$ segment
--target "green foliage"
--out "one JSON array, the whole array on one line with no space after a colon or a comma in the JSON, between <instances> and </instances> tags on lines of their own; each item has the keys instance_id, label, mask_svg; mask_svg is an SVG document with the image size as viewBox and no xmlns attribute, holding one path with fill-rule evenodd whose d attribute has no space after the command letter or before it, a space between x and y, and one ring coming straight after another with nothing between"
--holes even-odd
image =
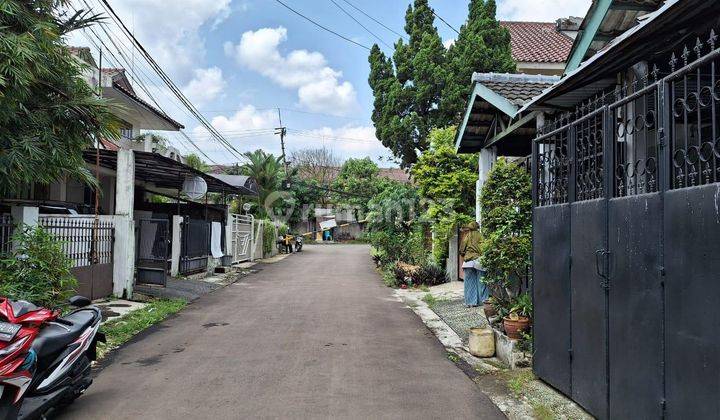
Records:
<instances>
[{"instance_id":1,"label":"green foliage","mask_svg":"<svg viewBox=\"0 0 720 420\"><path fill-rule=\"evenodd\" d=\"M379 167L368 157L361 159L348 159L342 166L333 184L333 189L343 194L334 194L333 198L336 203L346 205L357 209L355 216L360 220L369 210L368 205L369 197L373 197L377 194L385 187L387 180L379 177Z\"/></svg>"},{"instance_id":2,"label":"green foliage","mask_svg":"<svg viewBox=\"0 0 720 420\"><path fill-rule=\"evenodd\" d=\"M394 288L398 287L398 282L395 273L394 269L394 265L389 264L381 268L381 274L383 281L386 286Z\"/></svg>"},{"instance_id":3,"label":"green foliage","mask_svg":"<svg viewBox=\"0 0 720 420\"><path fill-rule=\"evenodd\" d=\"M515 71L516 67L511 55L509 31L500 25L496 18L496 0L471 0L468 7L469 11L468 18L465 24L461 26L459 35L456 41L449 49L447 53L447 81L443 90L440 108L443 114L449 121L458 122L465 109L472 87L470 82L473 72L484 73L490 72L511 73Z\"/></svg>"},{"instance_id":4,"label":"green foliage","mask_svg":"<svg viewBox=\"0 0 720 420\"><path fill-rule=\"evenodd\" d=\"M211 167L201 158L197 154L191 153L185 157L185 164L201 172L207 172Z\"/></svg>"},{"instance_id":5,"label":"green foliage","mask_svg":"<svg viewBox=\"0 0 720 420\"><path fill-rule=\"evenodd\" d=\"M146 307L131 312L124 316L110 321L102 325L101 330L106 336L106 343L98 342L98 357L102 358L110 351L118 347L129 340L134 336L145 329L163 320L172 314L178 312L186 306L187 302L181 299L160 299L151 301Z\"/></svg>"},{"instance_id":6,"label":"green foliage","mask_svg":"<svg viewBox=\"0 0 720 420\"><path fill-rule=\"evenodd\" d=\"M13 236L13 240L16 244L15 248L0 260L0 296L18 300L26 300L45 307L55 307L64 303L74 292L77 286L77 282L70 272L71 261L64 253L62 244L55 239L51 234L41 227L22 227Z\"/></svg>"},{"instance_id":7,"label":"green foliage","mask_svg":"<svg viewBox=\"0 0 720 420\"><path fill-rule=\"evenodd\" d=\"M428 293L423 296L421 300L427 304L430 308L437 304L438 300L436 297L429 293Z\"/></svg>"},{"instance_id":8,"label":"green foliage","mask_svg":"<svg viewBox=\"0 0 720 420\"><path fill-rule=\"evenodd\" d=\"M454 142L456 131L455 126L442 129L434 129L429 134L430 146L418 159L411 171L413 179L418 187L420 195L434 202L446 211L450 210L462 213L474 212L475 187L478 176L478 162L476 154L456 154Z\"/></svg>"},{"instance_id":9,"label":"green foliage","mask_svg":"<svg viewBox=\"0 0 720 420\"><path fill-rule=\"evenodd\" d=\"M457 227L474 220L474 208L478 163L476 154L460 155L455 152L454 142L456 130L453 126L445 129L434 129L429 133L430 148L422 153L411 172L422 198L427 200L427 212L426 217L432 222L435 239L433 246L433 257L438 264L443 264L447 256L449 239L453 236Z\"/></svg>"},{"instance_id":10,"label":"green foliage","mask_svg":"<svg viewBox=\"0 0 720 420\"><path fill-rule=\"evenodd\" d=\"M418 255L418 250L423 248L422 243L423 239L420 232L422 228L417 222L416 214L419 210L419 198L415 189L411 186L395 182L389 182L385 189L370 200L369 205L370 209L367 219L367 232L366 236L369 241L378 251L381 261L386 262L399 260L411 263L418 263L425 255Z\"/></svg>"},{"instance_id":11,"label":"green foliage","mask_svg":"<svg viewBox=\"0 0 720 420\"><path fill-rule=\"evenodd\" d=\"M375 97L373 119L378 137L402 162L404 167L416 162L416 149L425 150L426 135L433 126L445 125L440 119L438 107L445 78L445 50L437 30L433 25L434 21L433 11L426 0L415 0L413 5L407 8L405 30L409 35L410 41L406 44L401 38L395 45L395 51L392 59L385 56L377 45L373 46L369 59L371 70L369 82Z\"/></svg>"},{"instance_id":12,"label":"green foliage","mask_svg":"<svg viewBox=\"0 0 720 420\"><path fill-rule=\"evenodd\" d=\"M427 0L415 0L407 9L405 30L409 35L409 43L398 39L392 58L385 55L376 44L372 47L369 58L370 70L369 83L374 95L374 110L372 116L377 135L401 162L404 167L412 165L418 158L418 150L423 153L429 146L428 135L433 127L444 127L459 122L458 111L464 109L470 87L470 78L473 71L484 72L496 71L503 72L514 71L514 65L510 57L510 40L508 32L499 26L495 18L495 1L471 0L468 21L462 28L456 46L446 51L434 25L434 13Z\"/></svg>"},{"instance_id":13,"label":"green foliage","mask_svg":"<svg viewBox=\"0 0 720 420\"><path fill-rule=\"evenodd\" d=\"M272 221L266 218L263 222L263 233L262 231L263 239L263 251L265 255L269 255L273 250L276 243L277 237L274 226Z\"/></svg>"},{"instance_id":14,"label":"green foliage","mask_svg":"<svg viewBox=\"0 0 720 420\"><path fill-rule=\"evenodd\" d=\"M276 206L284 204L283 200L288 198L288 196L280 193L281 183L284 176L284 170L282 162L282 157L277 157L260 149L250 152L246 152L242 155L248 160L236 169L239 174L253 177L257 183L259 191L259 195L256 199L255 205L251 211L257 218L265 218L271 215L268 210L273 211Z\"/></svg>"},{"instance_id":15,"label":"green foliage","mask_svg":"<svg viewBox=\"0 0 720 420\"><path fill-rule=\"evenodd\" d=\"M0 4L0 195L16 192L25 185L36 183L48 184L64 176L69 176L91 184L97 184L85 165L82 154L85 149L92 146L94 137L115 139L119 137L119 123L112 115L109 104L98 96L83 78L82 73L86 68L71 54L64 43L63 36L76 29L86 27L98 21L97 16L84 13L63 13L67 8L67 0L2 0Z\"/></svg>"},{"instance_id":16,"label":"green foliage","mask_svg":"<svg viewBox=\"0 0 720 420\"><path fill-rule=\"evenodd\" d=\"M279 223L278 225L277 223L278 231L278 236L284 236L289 233L289 229L288 225L283 223Z\"/></svg>"},{"instance_id":17,"label":"green foliage","mask_svg":"<svg viewBox=\"0 0 720 420\"><path fill-rule=\"evenodd\" d=\"M433 263L425 263L418 268L412 276L414 285L420 285L433 286L445 283L448 281L447 274L443 268Z\"/></svg>"},{"instance_id":18,"label":"green foliage","mask_svg":"<svg viewBox=\"0 0 720 420\"><path fill-rule=\"evenodd\" d=\"M531 216L532 208L530 175L522 168L503 159L499 159L489 173L480 198L481 209L483 217L482 230L484 240L482 246L481 263L487 271L485 281L499 291L510 290L511 295L519 290L519 279L524 276L530 261L531 245Z\"/></svg>"},{"instance_id":19,"label":"green foliage","mask_svg":"<svg viewBox=\"0 0 720 420\"><path fill-rule=\"evenodd\" d=\"M165 136L154 133L147 133L145 134L140 134L134 138L135 141L141 143L148 139L153 145L153 151L159 151L161 152L167 150L169 144L169 140ZM192 154L191 156L201 161L197 155ZM188 165L198 169L194 166L188 163ZM190 155L186 158L189 159Z\"/></svg>"},{"instance_id":20,"label":"green foliage","mask_svg":"<svg viewBox=\"0 0 720 420\"><path fill-rule=\"evenodd\" d=\"M458 227L466 225L475 219L474 215L469 215L461 213L454 213L442 215L435 221L432 228L434 233L433 248L433 259L438 264L443 264L448 257L448 246L450 240L456 232Z\"/></svg>"},{"instance_id":21,"label":"green foliage","mask_svg":"<svg viewBox=\"0 0 720 420\"><path fill-rule=\"evenodd\" d=\"M531 318L533 314L533 310L532 299L528 293L522 293L515 299L514 303L510 309L510 313L514 313L520 316Z\"/></svg>"}]
</instances>

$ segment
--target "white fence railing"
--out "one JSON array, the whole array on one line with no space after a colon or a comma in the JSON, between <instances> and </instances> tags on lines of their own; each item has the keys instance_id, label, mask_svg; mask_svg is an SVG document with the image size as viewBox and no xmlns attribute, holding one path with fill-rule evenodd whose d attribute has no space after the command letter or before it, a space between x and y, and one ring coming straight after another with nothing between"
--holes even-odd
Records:
<instances>
[{"instance_id":1,"label":"white fence railing","mask_svg":"<svg viewBox=\"0 0 720 420\"><path fill-rule=\"evenodd\" d=\"M72 260L73 267L82 267L97 264L113 263L114 224L112 217L102 217L97 220L91 216L40 216L37 222L61 242L66 255Z\"/></svg>"},{"instance_id":2,"label":"white fence railing","mask_svg":"<svg viewBox=\"0 0 720 420\"><path fill-rule=\"evenodd\" d=\"M245 215L231 214L229 221L231 225L231 254L233 264L242 262L252 260L254 256L254 221L253 215Z\"/></svg>"}]
</instances>

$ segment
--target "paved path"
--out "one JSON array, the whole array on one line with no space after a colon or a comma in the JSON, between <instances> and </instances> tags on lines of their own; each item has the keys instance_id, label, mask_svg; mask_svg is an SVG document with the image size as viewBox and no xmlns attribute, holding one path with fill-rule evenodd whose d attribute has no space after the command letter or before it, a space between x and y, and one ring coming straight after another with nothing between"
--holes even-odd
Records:
<instances>
[{"instance_id":1,"label":"paved path","mask_svg":"<svg viewBox=\"0 0 720 420\"><path fill-rule=\"evenodd\" d=\"M145 419L336 418L495 419L504 417L476 385L448 360L443 347L412 312L391 297L391 291L382 284L371 263L368 247L359 245L313 246L276 264L262 266L262 271L224 289L203 297L150 333L121 349L100 373L87 393L61 415L62 419Z\"/></svg>"}]
</instances>

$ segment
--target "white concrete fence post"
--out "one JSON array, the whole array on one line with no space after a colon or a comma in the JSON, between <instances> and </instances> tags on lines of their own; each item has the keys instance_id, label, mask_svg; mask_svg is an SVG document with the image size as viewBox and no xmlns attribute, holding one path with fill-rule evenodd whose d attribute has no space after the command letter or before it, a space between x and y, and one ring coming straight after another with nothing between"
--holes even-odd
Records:
<instances>
[{"instance_id":1,"label":"white concrete fence post","mask_svg":"<svg viewBox=\"0 0 720 420\"><path fill-rule=\"evenodd\" d=\"M113 294L117 297L131 298L133 292L135 269L135 240L134 205L135 169L134 154L132 150L126 150L120 149L117 155L117 169L115 209L115 240L113 250L114 259L113 276Z\"/></svg>"},{"instance_id":2,"label":"white concrete fence post","mask_svg":"<svg viewBox=\"0 0 720 420\"><path fill-rule=\"evenodd\" d=\"M488 174L494 165L497 159L497 151L495 147L482 149L479 155L479 177L476 186L476 221L482 226L482 219L480 201L483 186L488 177Z\"/></svg>"},{"instance_id":3,"label":"white concrete fence post","mask_svg":"<svg viewBox=\"0 0 720 420\"><path fill-rule=\"evenodd\" d=\"M177 277L179 273L179 268L181 252L181 244L182 226L183 218L182 216L174 215L172 218L172 231L171 254L171 269L170 273L172 277Z\"/></svg>"},{"instance_id":4,"label":"white concrete fence post","mask_svg":"<svg viewBox=\"0 0 720 420\"><path fill-rule=\"evenodd\" d=\"M24 227L22 226L34 227L38 225L39 215L39 207L17 206L12 206L11 209L11 214L15 227ZM18 244L13 242L13 248L17 248Z\"/></svg>"}]
</instances>

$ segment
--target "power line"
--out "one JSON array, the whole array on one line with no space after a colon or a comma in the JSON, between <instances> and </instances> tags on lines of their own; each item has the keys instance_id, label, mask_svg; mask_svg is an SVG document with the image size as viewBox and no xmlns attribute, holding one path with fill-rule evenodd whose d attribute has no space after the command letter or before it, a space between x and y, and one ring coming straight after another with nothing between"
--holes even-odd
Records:
<instances>
[{"instance_id":1,"label":"power line","mask_svg":"<svg viewBox=\"0 0 720 420\"><path fill-rule=\"evenodd\" d=\"M310 22L316 26L341 38L348 42L365 49L369 51L372 48L359 43L328 28L292 8L280 0L275 0L275 1L294 13L299 16ZM103 0L101 1L107 1Z\"/></svg>"},{"instance_id":2,"label":"power line","mask_svg":"<svg viewBox=\"0 0 720 420\"><path fill-rule=\"evenodd\" d=\"M346 3L368 18L370 19L387 30L397 35L403 39L407 39L407 36L400 33L394 30L387 26L383 23L365 12L361 9L347 0L342 0Z\"/></svg>"},{"instance_id":3,"label":"power line","mask_svg":"<svg viewBox=\"0 0 720 420\"><path fill-rule=\"evenodd\" d=\"M371 31L359 21L351 14L337 3L335 0L330 0L331 2L354 21L366 31L373 36L381 43L387 47L392 48L389 44L388 44L381 38L377 35Z\"/></svg>"},{"instance_id":4,"label":"power line","mask_svg":"<svg viewBox=\"0 0 720 420\"><path fill-rule=\"evenodd\" d=\"M126 65L122 66L132 81L136 83L161 112L167 116L166 112L160 105L151 93L145 84L132 70L127 64L131 64L121 49L116 43L114 39L110 34L105 26L101 24L100 27L124 61ZM113 59L107 61L115 61L114 66L121 67L120 62L109 47L105 44L100 36L94 31L92 27L87 28L102 46L106 52L110 54ZM212 163L217 163L206 154L181 130L179 131L195 149ZM82 31L83 36L98 49L102 50L90 37L85 31ZM84 0L82 0L87 8L91 9L90 5ZM102 77L102 68L99 68L100 76L100 80ZM70 7L77 11L71 4ZM118 42L122 43L119 39Z\"/></svg>"},{"instance_id":5,"label":"power line","mask_svg":"<svg viewBox=\"0 0 720 420\"><path fill-rule=\"evenodd\" d=\"M232 154L239 158L243 154L231 144L202 116L194 105L188 99L169 77L144 47L135 37L108 2L107 0L101 0L107 11L111 14L122 29L125 35L131 42L137 51L138 50L148 63L165 84L180 101L198 120L208 131L214 134L216 139Z\"/></svg>"},{"instance_id":6,"label":"power line","mask_svg":"<svg viewBox=\"0 0 720 420\"><path fill-rule=\"evenodd\" d=\"M444 19L440 16L432 9L431 9L434 16L438 18L440 20L452 30L458 34L458 35L460 34L458 30L456 29L451 25Z\"/></svg>"}]
</instances>

